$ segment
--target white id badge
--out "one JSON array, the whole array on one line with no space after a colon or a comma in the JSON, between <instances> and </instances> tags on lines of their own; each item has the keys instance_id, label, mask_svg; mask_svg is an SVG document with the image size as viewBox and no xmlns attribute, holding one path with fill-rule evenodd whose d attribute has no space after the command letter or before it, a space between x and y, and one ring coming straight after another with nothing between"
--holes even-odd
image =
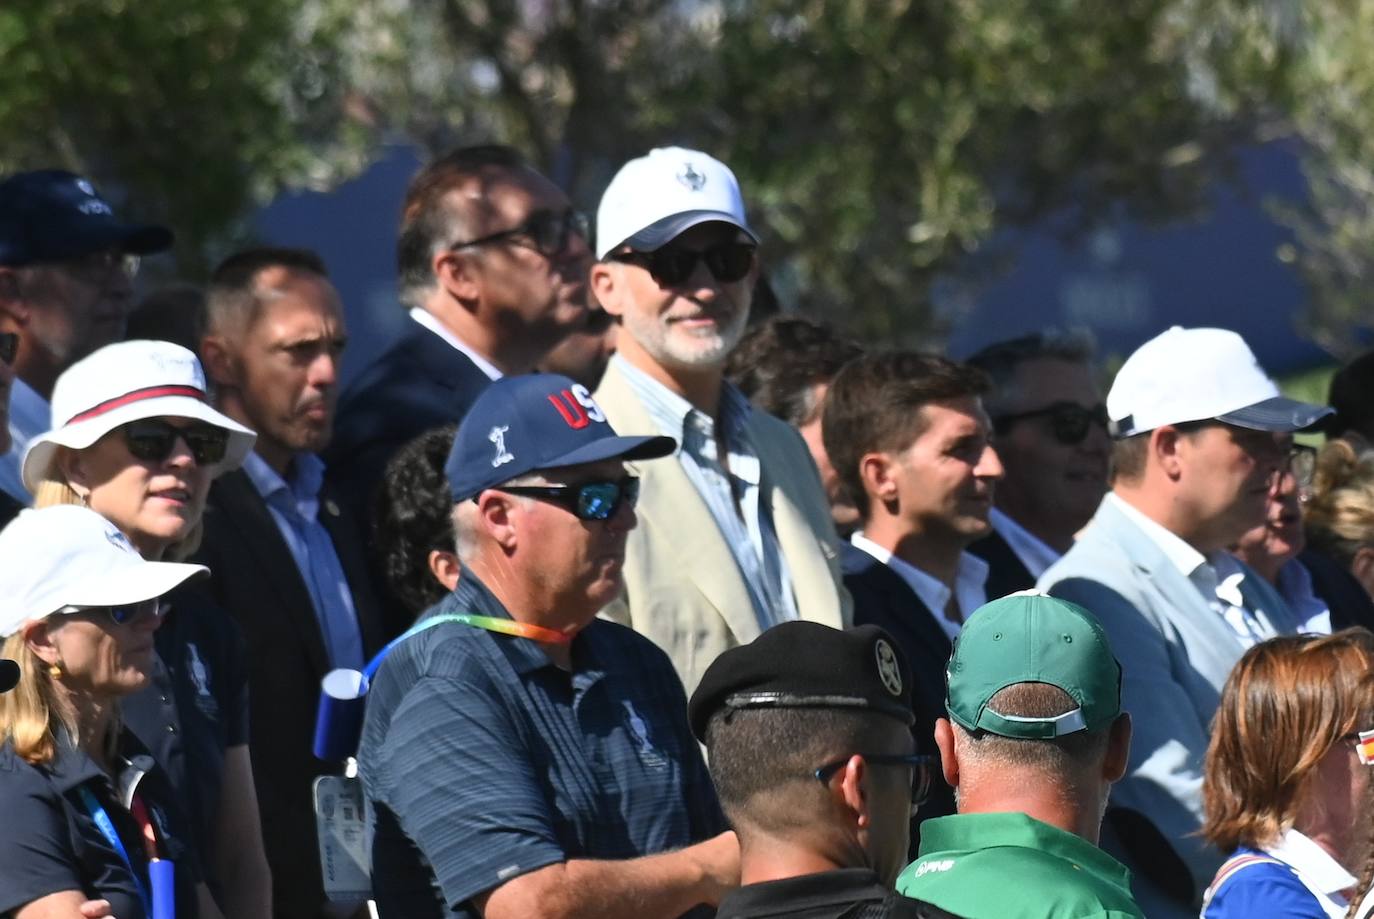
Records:
<instances>
[{"instance_id":1,"label":"white id badge","mask_svg":"<svg viewBox=\"0 0 1374 919\"><path fill-rule=\"evenodd\" d=\"M331 901L356 901L370 898L370 836L360 779L337 776L320 776L312 783L320 858L325 892Z\"/></svg>"}]
</instances>

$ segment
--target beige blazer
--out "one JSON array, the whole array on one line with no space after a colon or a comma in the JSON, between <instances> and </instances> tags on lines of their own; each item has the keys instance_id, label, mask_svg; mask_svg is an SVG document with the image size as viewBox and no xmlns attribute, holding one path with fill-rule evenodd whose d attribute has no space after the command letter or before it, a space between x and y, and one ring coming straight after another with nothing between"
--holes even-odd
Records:
<instances>
[{"instance_id":1,"label":"beige blazer","mask_svg":"<svg viewBox=\"0 0 1374 919\"><path fill-rule=\"evenodd\" d=\"M625 569L625 595L602 611L602 616L627 625L651 639L669 655L689 695L710 663L724 650L756 638L760 630L743 577L711 513L676 459L670 458L628 464L641 481L637 528L630 534ZM789 572L800 618L836 627L852 625L852 601L842 582L836 534L816 468L798 432L780 420L758 409L751 414L750 433L761 462L761 501L767 502ZM658 432L613 360L594 396L617 432L627 435Z\"/></svg>"}]
</instances>

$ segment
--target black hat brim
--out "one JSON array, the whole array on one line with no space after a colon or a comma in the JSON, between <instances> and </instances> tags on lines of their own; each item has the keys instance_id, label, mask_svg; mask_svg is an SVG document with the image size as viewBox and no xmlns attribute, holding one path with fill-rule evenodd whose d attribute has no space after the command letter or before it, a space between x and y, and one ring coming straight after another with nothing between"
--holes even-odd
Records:
<instances>
[{"instance_id":1,"label":"black hat brim","mask_svg":"<svg viewBox=\"0 0 1374 919\"><path fill-rule=\"evenodd\" d=\"M652 252L660 248L691 228L705 223L722 222L735 227L746 234L757 244L758 240L755 233L733 215L716 210L695 210L678 213L662 219L638 231L617 245L625 245L638 252Z\"/></svg>"},{"instance_id":2,"label":"black hat brim","mask_svg":"<svg viewBox=\"0 0 1374 919\"><path fill-rule=\"evenodd\" d=\"M1216 417L1218 421L1244 428L1263 431L1289 433L1307 430L1316 426L1335 411L1330 407L1301 402L1285 397L1277 396Z\"/></svg>"}]
</instances>

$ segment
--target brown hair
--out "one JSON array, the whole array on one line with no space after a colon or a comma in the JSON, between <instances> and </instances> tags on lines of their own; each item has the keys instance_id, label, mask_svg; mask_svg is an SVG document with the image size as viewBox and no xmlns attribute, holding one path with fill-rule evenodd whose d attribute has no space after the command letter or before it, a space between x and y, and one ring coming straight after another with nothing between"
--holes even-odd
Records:
<instances>
[{"instance_id":1,"label":"brown hair","mask_svg":"<svg viewBox=\"0 0 1374 919\"><path fill-rule=\"evenodd\" d=\"M859 468L861 458L870 452L902 450L911 444L925 429L925 420L920 410L928 404L987 393L990 384L986 373L937 355L908 352L890 352L862 355L849 362L836 374L826 397L823 418L823 442L837 474L865 521L868 517L870 503Z\"/></svg>"},{"instance_id":2,"label":"brown hair","mask_svg":"<svg viewBox=\"0 0 1374 919\"><path fill-rule=\"evenodd\" d=\"M1334 440L1324 446L1318 456L1311 497L1304 506L1304 524L1309 545L1330 555L1348 566L1359 549L1364 546L1374 544L1374 454L1360 454L1345 440Z\"/></svg>"},{"instance_id":3,"label":"brown hair","mask_svg":"<svg viewBox=\"0 0 1374 919\"><path fill-rule=\"evenodd\" d=\"M1374 634L1363 628L1352 628L1327 636L1288 636L1267 640L1249 649L1228 676L1214 721L1204 768L1203 798L1206 817L1200 835L1227 853L1242 845L1261 847L1273 843L1295 819L1309 791L1309 779L1324 756L1347 734L1368 726L1374 712Z\"/></svg>"},{"instance_id":4,"label":"brown hair","mask_svg":"<svg viewBox=\"0 0 1374 919\"><path fill-rule=\"evenodd\" d=\"M457 149L429 163L410 181L404 201L397 248L397 259L402 300L410 306L415 306L418 292L432 288L435 282L430 262L437 249L469 236L472 224L471 213L451 206L446 201L450 192L463 185L528 168L522 156L513 148L500 145L482 145Z\"/></svg>"},{"instance_id":5,"label":"brown hair","mask_svg":"<svg viewBox=\"0 0 1374 919\"><path fill-rule=\"evenodd\" d=\"M206 327L214 334L242 333L257 320L267 292L257 287L258 276L268 269L277 268L327 279L328 275L326 265L317 253L310 249L266 246L245 249L232 254L219 263L212 273L205 294ZM199 342L192 350L199 351Z\"/></svg>"}]
</instances>

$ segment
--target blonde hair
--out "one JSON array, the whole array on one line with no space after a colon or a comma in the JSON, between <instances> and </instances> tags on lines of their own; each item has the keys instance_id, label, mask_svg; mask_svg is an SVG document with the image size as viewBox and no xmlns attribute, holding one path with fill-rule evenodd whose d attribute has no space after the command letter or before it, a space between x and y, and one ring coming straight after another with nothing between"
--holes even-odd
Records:
<instances>
[{"instance_id":1,"label":"blonde hair","mask_svg":"<svg viewBox=\"0 0 1374 919\"><path fill-rule=\"evenodd\" d=\"M1326 553L1348 566L1360 548L1374 544L1374 454L1367 452L1361 454L1348 442L1339 439L1327 443L1318 455L1311 497L1304 507L1304 524L1309 545Z\"/></svg>"},{"instance_id":2,"label":"blonde hair","mask_svg":"<svg viewBox=\"0 0 1374 919\"><path fill-rule=\"evenodd\" d=\"M1344 736L1368 726L1374 712L1374 634L1363 628L1349 628L1331 635L1282 636L1249 648L1228 677L1214 721L1204 767L1203 800L1206 818L1200 834L1226 853L1242 845L1261 848L1276 841L1293 824L1311 791L1310 782L1320 761Z\"/></svg>"},{"instance_id":3,"label":"blonde hair","mask_svg":"<svg viewBox=\"0 0 1374 919\"><path fill-rule=\"evenodd\" d=\"M0 649L0 656L16 661L20 669L20 680L13 689L0 695L0 742L8 742L19 757L32 764L40 765L53 761L57 750L57 735L59 728L75 739L78 734L75 713L71 706L64 702L47 667L28 646L24 635L21 631L7 637Z\"/></svg>"},{"instance_id":4,"label":"blonde hair","mask_svg":"<svg viewBox=\"0 0 1374 919\"><path fill-rule=\"evenodd\" d=\"M59 447L58 452L35 489L33 507L37 509L61 505L72 505L87 506L87 500L77 492L62 475L58 460L63 452L72 448ZM203 519L197 519L182 539L168 545L161 560L179 562L191 557L200 546L203 533Z\"/></svg>"}]
</instances>

